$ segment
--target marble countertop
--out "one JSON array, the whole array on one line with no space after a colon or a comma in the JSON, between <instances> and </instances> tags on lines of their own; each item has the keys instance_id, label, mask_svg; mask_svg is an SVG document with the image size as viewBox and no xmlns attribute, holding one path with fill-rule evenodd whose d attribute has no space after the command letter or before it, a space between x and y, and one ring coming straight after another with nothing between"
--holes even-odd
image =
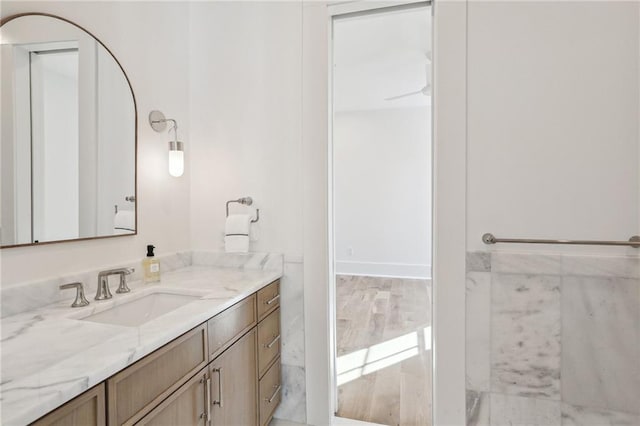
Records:
<instances>
[{"instance_id":1,"label":"marble countertop","mask_svg":"<svg viewBox=\"0 0 640 426\"><path fill-rule=\"evenodd\" d=\"M163 274L161 282L153 284L130 283L131 293L123 295L113 293L113 299L106 301L94 301L91 294L87 295L91 305L81 308L69 308L74 297L38 309L4 318L0 321L2 340L0 397L1 403L1 423L6 426L28 424L92 387L268 284L281 277L281 271L224 268L208 266L190 266ZM200 298L137 327L127 327L80 320L87 316L157 291L192 295Z\"/></svg>"}]
</instances>

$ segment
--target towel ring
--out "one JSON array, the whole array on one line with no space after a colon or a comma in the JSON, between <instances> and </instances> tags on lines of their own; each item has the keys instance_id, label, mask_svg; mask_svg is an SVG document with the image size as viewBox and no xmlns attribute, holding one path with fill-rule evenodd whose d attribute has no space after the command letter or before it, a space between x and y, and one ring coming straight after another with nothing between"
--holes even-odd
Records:
<instances>
[{"instance_id":1,"label":"towel ring","mask_svg":"<svg viewBox=\"0 0 640 426\"><path fill-rule=\"evenodd\" d=\"M232 203L238 203L243 205L250 206L252 205L253 201L251 197L244 197L234 200L230 200L226 202L226 217L230 216L229 215L229 204ZM251 220L251 223L254 223L258 222L260 217L259 214L260 209L256 209L256 218Z\"/></svg>"}]
</instances>

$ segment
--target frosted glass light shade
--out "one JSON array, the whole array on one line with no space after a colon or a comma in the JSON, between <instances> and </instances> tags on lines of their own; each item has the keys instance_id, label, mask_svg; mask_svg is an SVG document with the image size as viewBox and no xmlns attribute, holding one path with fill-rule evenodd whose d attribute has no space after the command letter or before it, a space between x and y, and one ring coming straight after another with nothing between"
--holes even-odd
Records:
<instances>
[{"instance_id":1,"label":"frosted glass light shade","mask_svg":"<svg viewBox=\"0 0 640 426\"><path fill-rule=\"evenodd\" d=\"M182 176L184 172L184 155L183 146L182 142L170 142L169 157L169 173L171 176L178 177Z\"/></svg>"}]
</instances>

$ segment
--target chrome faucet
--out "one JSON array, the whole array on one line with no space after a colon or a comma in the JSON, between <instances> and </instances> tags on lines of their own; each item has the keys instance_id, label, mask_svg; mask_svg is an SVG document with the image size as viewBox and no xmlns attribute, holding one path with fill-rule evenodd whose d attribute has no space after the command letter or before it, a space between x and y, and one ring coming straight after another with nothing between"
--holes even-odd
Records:
<instances>
[{"instance_id":1,"label":"chrome faucet","mask_svg":"<svg viewBox=\"0 0 640 426\"><path fill-rule=\"evenodd\" d=\"M75 299L71 306L72 307L81 307L89 305L89 301L85 298L83 286L82 282L74 282L72 283L64 284L59 287L61 290L74 288L77 290Z\"/></svg>"},{"instance_id":2,"label":"chrome faucet","mask_svg":"<svg viewBox=\"0 0 640 426\"><path fill-rule=\"evenodd\" d=\"M109 286L108 277L111 275L119 275L120 279L119 282L119 286L115 293L126 293L130 292L126 282L126 276L135 271L135 268L118 268L99 272L98 277L98 285L95 300L100 300L111 299L112 295Z\"/></svg>"}]
</instances>

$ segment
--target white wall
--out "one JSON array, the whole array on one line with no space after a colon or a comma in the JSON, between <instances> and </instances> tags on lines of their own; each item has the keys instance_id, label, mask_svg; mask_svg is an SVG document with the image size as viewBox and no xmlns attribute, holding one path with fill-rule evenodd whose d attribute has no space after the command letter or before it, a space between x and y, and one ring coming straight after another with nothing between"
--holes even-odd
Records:
<instances>
[{"instance_id":1,"label":"white wall","mask_svg":"<svg viewBox=\"0 0 640 426\"><path fill-rule=\"evenodd\" d=\"M16 2L4 1L0 12L3 17L22 12L36 11L56 14L72 20L89 30L109 47L122 64L131 81L137 102L138 122L138 236L0 250L2 273L2 286L82 270L102 267L144 257L146 245L152 243L157 246L159 254L189 249L190 185L190 146L186 144L186 172L182 178L171 178L167 171L168 151L167 147L168 135L155 133L146 123L149 110L159 109L179 121L182 138L189 142L188 83L186 69L188 65L188 8L180 2Z\"/></svg>"},{"instance_id":2,"label":"white wall","mask_svg":"<svg viewBox=\"0 0 640 426\"><path fill-rule=\"evenodd\" d=\"M254 207L260 208L260 221L252 227L258 240L251 243L250 251L280 252L285 254L284 276L281 281L281 296L283 399L275 417L306 423L305 378L305 347L302 243L303 198L301 161L302 153L302 2L287 2L207 2L190 4L189 44L190 118L190 140L187 146L192 156L191 195L191 246L195 249L222 251L226 201L244 196L254 197ZM243 206L232 205L234 212Z\"/></svg>"},{"instance_id":3,"label":"white wall","mask_svg":"<svg viewBox=\"0 0 640 426\"><path fill-rule=\"evenodd\" d=\"M431 114L429 107L419 107L335 113L333 123L334 212L336 272L343 274L372 275L427 278L431 276Z\"/></svg>"},{"instance_id":4,"label":"white wall","mask_svg":"<svg viewBox=\"0 0 640 426\"><path fill-rule=\"evenodd\" d=\"M307 402L306 419L309 424L328 425L334 412L333 383L333 331L329 326L332 313L331 297L332 293L329 276L329 256L328 231L329 217L328 165L329 57L329 17L326 2L305 2L303 6L303 22L302 99L303 124L302 139L303 224L305 237L303 242L304 262L303 278L304 282L305 372Z\"/></svg>"},{"instance_id":5,"label":"white wall","mask_svg":"<svg viewBox=\"0 0 640 426\"><path fill-rule=\"evenodd\" d=\"M471 2L469 8L468 93L468 249L486 250L480 239L485 231L504 237L624 240L640 232L639 118L638 53L638 2ZM601 247L588 249L577 247L496 245L495 250L536 250L570 252L635 253L633 249Z\"/></svg>"},{"instance_id":6,"label":"white wall","mask_svg":"<svg viewBox=\"0 0 640 426\"><path fill-rule=\"evenodd\" d=\"M302 243L302 189L300 179L301 135L301 4L297 2L211 2L191 4L190 42L191 122L192 177L192 221L191 238L193 248L222 250L226 201L244 196L254 197L254 207L260 208L260 220L257 226L259 240L251 244L251 250L281 252L291 256L300 256Z\"/></svg>"}]
</instances>

